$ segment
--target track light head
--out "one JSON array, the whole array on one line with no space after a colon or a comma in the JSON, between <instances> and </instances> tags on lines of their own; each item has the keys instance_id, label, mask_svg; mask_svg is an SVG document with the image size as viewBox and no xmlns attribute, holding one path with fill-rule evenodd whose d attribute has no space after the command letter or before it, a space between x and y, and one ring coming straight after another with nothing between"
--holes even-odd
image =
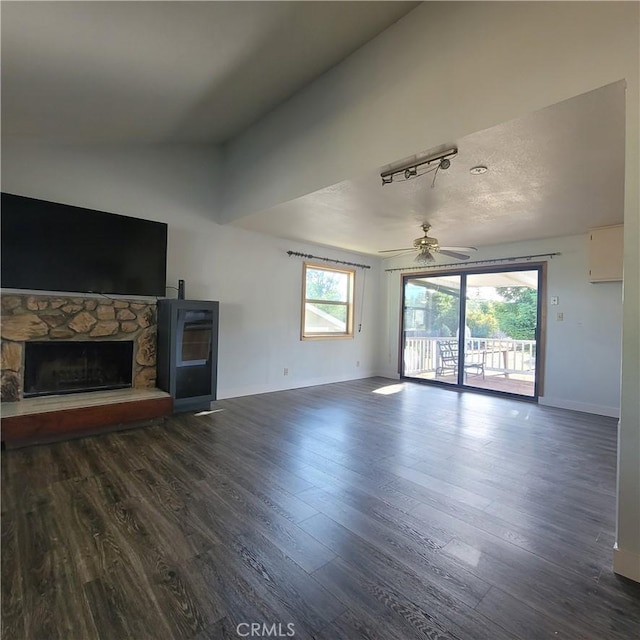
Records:
<instances>
[{"instance_id":1,"label":"track light head","mask_svg":"<svg viewBox=\"0 0 640 640\"><path fill-rule=\"evenodd\" d=\"M456 157L458 150L454 147L446 151L401 164L391 169L384 171L380 174L383 185L391 184L395 181L404 181L409 180L434 170L440 169L447 170L451 165L450 158ZM437 165L429 166L437 162Z\"/></svg>"}]
</instances>

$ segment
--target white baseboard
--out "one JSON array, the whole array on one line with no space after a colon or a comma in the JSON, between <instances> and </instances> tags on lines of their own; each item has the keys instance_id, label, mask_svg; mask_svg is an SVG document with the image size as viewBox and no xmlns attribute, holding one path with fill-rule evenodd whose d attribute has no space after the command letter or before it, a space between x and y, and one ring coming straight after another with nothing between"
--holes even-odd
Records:
<instances>
[{"instance_id":1,"label":"white baseboard","mask_svg":"<svg viewBox=\"0 0 640 640\"><path fill-rule=\"evenodd\" d=\"M619 549L616 543L614 547L613 568L615 573L640 583L640 554L624 549Z\"/></svg>"},{"instance_id":2,"label":"white baseboard","mask_svg":"<svg viewBox=\"0 0 640 640\"><path fill-rule=\"evenodd\" d=\"M538 402L541 405L571 410L616 418L620 418L620 408L579 402L546 396L540 396Z\"/></svg>"},{"instance_id":3,"label":"white baseboard","mask_svg":"<svg viewBox=\"0 0 640 640\"><path fill-rule=\"evenodd\" d=\"M350 375L312 378L303 380L288 379L290 380L277 384L270 383L236 388L224 389L220 389L218 393L219 400L260 394L315 386L374 377L378 375L376 372L363 372L356 376Z\"/></svg>"}]
</instances>

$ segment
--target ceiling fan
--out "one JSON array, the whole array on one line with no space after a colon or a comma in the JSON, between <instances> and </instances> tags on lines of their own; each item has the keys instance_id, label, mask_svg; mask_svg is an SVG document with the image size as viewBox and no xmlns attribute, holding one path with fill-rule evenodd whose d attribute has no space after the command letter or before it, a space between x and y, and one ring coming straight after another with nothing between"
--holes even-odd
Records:
<instances>
[{"instance_id":1,"label":"ceiling fan","mask_svg":"<svg viewBox=\"0 0 640 640\"><path fill-rule=\"evenodd\" d=\"M476 247L460 247L440 246L437 238L429 237L428 233L431 228L431 224L425 223L420 226L424 232L424 236L415 239L411 248L405 248L379 251L379 253L409 252L414 250L418 251L414 261L420 263L428 263L435 262L434 254L439 253L460 260L468 260L470 257L469 252L477 251Z\"/></svg>"}]
</instances>

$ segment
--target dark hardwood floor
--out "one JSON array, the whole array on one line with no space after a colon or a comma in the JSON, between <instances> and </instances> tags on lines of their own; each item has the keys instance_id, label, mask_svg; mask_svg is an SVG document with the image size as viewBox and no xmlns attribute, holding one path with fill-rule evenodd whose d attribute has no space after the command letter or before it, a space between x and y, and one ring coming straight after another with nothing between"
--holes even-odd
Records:
<instances>
[{"instance_id":1,"label":"dark hardwood floor","mask_svg":"<svg viewBox=\"0 0 640 640\"><path fill-rule=\"evenodd\" d=\"M640 587L611 573L615 507L616 420L520 402L378 378L220 401L210 415L171 417L164 425L2 453L2 636L7 640L235 639L245 637L287 637L322 640L505 640L510 639L627 640L640 637ZM373 393L383 387L398 393Z\"/></svg>"}]
</instances>

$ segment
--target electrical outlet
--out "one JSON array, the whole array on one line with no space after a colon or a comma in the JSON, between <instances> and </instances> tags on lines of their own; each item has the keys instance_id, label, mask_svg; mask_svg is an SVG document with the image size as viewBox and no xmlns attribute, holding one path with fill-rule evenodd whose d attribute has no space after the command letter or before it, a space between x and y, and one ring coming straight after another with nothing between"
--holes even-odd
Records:
<instances>
[{"instance_id":1,"label":"electrical outlet","mask_svg":"<svg viewBox=\"0 0 640 640\"><path fill-rule=\"evenodd\" d=\"M556 317L557 321L563 321L564 319L563 314L562 312L558 312Z\"/></svg>"},{"instance_id":2,"label":"electrical outlet","mask_svg":"<svg viewBox=\"0 0 640 640\"><path fill-rule=\"evenodd\" d=\"M283 373L284 376L288 376L289 372L289 369L288 368L284 368Z\"/></svg>"}]
</instances>

